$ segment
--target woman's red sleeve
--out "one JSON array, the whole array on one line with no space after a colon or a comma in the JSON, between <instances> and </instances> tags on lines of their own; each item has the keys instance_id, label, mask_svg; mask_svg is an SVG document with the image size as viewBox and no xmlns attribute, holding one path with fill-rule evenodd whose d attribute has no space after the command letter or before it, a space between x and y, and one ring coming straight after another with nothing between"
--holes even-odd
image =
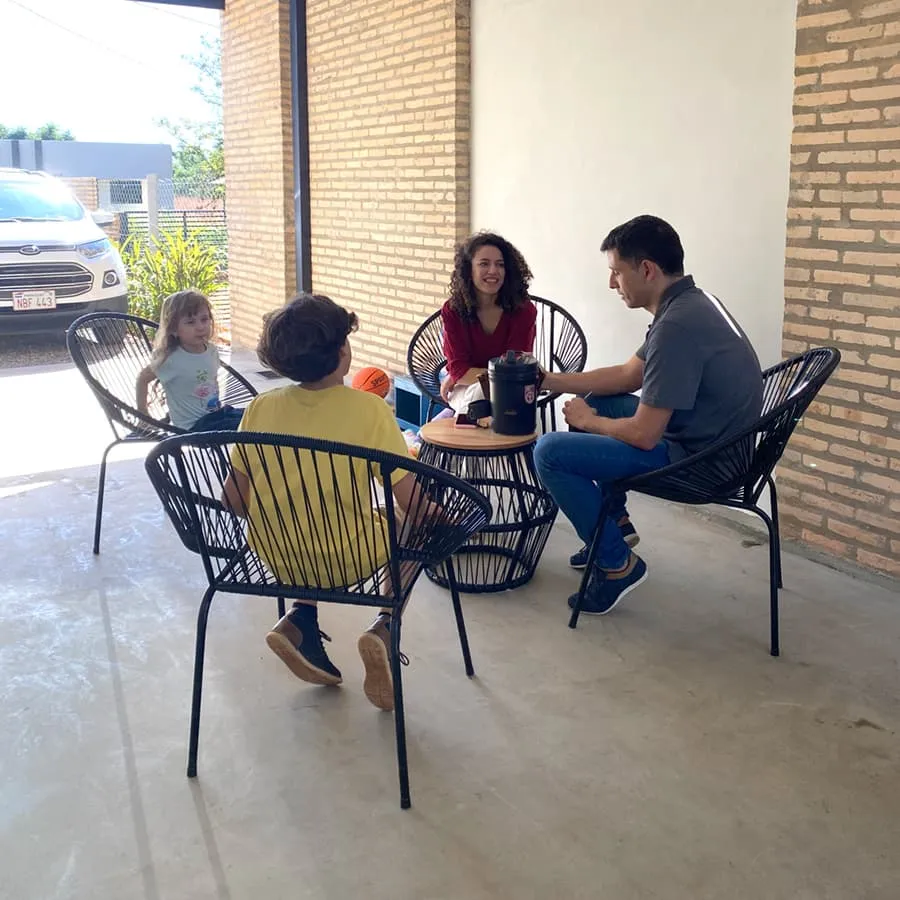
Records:
<instances>
[{"instance_id":1,"label":"woman's red sleeve","mask_svg":"<svg viewBox=\"0 0 900 900\"><path fill-rule=\"evenodd\" d=\"M529 301L526 305L520 308L512 319L509 338L509 349L517 350L529 353L533 353L536 334L536 325L537 309L533 302Z\"/></svg>"},{"instance_id":2,"label":"woman's red sleeve","mask_svg":"<svg viewBox=\"0 0 900 900\"><path fill-rule=\"evenodd\" d=\"M454 381L458 381L472 366L470 359L469 342L466 331L467 325L457 313L445 306L441 312L441 316L443 327L443 348L445 357L447 361L447 369L450 376Z\"/></svg>"}]
</instances>

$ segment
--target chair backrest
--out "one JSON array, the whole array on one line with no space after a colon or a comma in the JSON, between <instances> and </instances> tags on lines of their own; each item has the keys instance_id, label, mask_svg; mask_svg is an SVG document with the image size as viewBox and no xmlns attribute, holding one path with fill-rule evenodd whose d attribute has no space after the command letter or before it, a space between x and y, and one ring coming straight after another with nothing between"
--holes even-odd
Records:
<instances>
[{"instance_id":1,"label":"chair backrest","mask_svg":"<svg viewBox=\"0 0 900 900\"><path fill-rule=\"evenodd\" d=\"M93 313L81 317L72 324L66 334L67 346L72 359L98 400L113 427L120 426L128 432L138 432L152 438L183 431L167 421L168 413L164 393L157 381L153 383L148 394L148 415L136 409L136 383L139 373L149 365L158 322L122 313ZM255 396L256 391L245 379L229 367L224 366L219 374L221 403L243 403Z\"/></svg>"},{"instance_id":2,"label":"chair backrest","mask_svg":"<svg viewBox=\"0 0 900 900\"><path fill-rule=\"evenodd\" d=\"M202 557L210 584L235 592L365 603L367 597L392 592L398 600L406 596L424 566L439 564L490 521L491 505L477 490L456 477L413 459L352 446L290 436L244 432L234 434L204 433L176 436L160 442L147 457L146 470L184 546ZM236 469L246 474L249 484L242 500L248 514L241 515L221 500L227 479ZM414 500L404 516L398 511L392 493L380 486L396 484L406 473L415 479Z\"/></svg>"},{"instance_id":3,"label":"chair backrest","mask_svg":"<svg viewBox=\"0 0 900 900\"><path fill-rule=\"evenodd\" d=\"M626 480L629 488L672 500L691 503L728 502L736 505L755 503L764 489L798 422L819 391L839 364L840 354L836 348L814 348L763 371L763 409L758 421L740 433L727 438L701 452L663 469Z\"/></svg>"},{"instance_id":4,"label":"chair backrest","mask_svg":"<svg viewBox=\"0 0 900 900\"><path fill-rule=\"evenodd\" d=\"M841 354L836 348L824 347L813 349L785 360L763 372L764 397L762 415L757 431L754 454L749 474L758 494L778 462L797 424L822 387L840 363Z\"/></svg>"},{"instance_id":5,"label":"chair backrest","mask_svg":"<svg viewBox=\"0 0 900 900\"><path fill-rule=\"evenodd\" d=\"M567 372L583 371L587 361L587 342L583 330L571 314L554 302L537 296L531 296L537 308L536 333L534 354L546 371ZM419 389L437 403L442 403L440 395L440 374L446 364L443 348L443 341L440 311L436 311L417 330L410 342L407 355L408 372Z\"/></svg>"},{"instance_id":6,"label":"chair backrest","mask_svg":"<svg viewBox=\"0 0 900 900\"><path fill-rule=\"evenodd\" d=\"M580 325L570 313L554 302L537 296L530 297L537 306L536 335L534 354L546 371L571 373L583 371L587 362L587 339Z\"/></svg>"}]
</instances>

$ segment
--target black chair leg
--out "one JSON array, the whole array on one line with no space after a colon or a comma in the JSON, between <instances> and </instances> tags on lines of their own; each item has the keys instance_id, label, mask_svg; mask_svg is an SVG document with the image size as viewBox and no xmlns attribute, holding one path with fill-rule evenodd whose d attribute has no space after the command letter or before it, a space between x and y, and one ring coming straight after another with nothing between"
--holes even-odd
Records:
<instances>
[{"instance_id":1,"label":"black chair leg","mask_svg":"<svg viewBox=\"0 0 900 900\"><path fill-rule=\"evenodd\" d=\"M770 602L770 654L775 657L780 656L779 629L779 559L780 551L778 534L773 519L756 506L753 510L765 523L769 534L769 562Z\"/></svg>"},{"instance_id":2,"label":"black chair leg","mask_svg":"<svg viewBox=\"0 0 900 900\"><path fill-rule=\"evenodd\" d=\"M102 456L99 474L97 502L95 520L93 552L95 555L99 555L102 517L107 461L108 455L113 448L123 441L115 440L107 447Z\"/></svg>"},{"instance_id":3,"label":"black chair leg","mask_svg":"<svg viewBox=\"0 0 900 900\"><path fill-rule=\"evenodd\" d=\"M468 677L473 677L474 673L463 615L452 558L445 562L448 586L450 591L466 673Z\"/></svg>"},{"instance_id":4,"label":"black chair leg","mask_svg":"<svg viewBox=\"0 0 900 900\"><path fill-rule=\"evenodd\" d=\"M279 620L285 616L286 612L285 601L285 597L277 597L277 609Z\"/></svg>"},{"instance_id":5,"label":"black chair leg","mask_svg":"<svg viewBox=\"0 0 900 900\"><path fill-rule=\"evenodd\" d=\"M392 619L391 631L391 664L393 683L396 744L401 801L401 809L409 809L411 805L409 782L402 684L402 668L400 650L401 625L402 617L398 615Z\"/></svg>"},{"instance_id":6,"label":"black chair leg","mask_svg":"<svg viewBox=\"0 0 900 900\"><path fill-rule=\"evenodd\" d=\"M540 404L538 408L540 413L541 429L541 434L546 434L556 431L556 413L555 402L551 400L550 402ZM548 419L550 427L548 432Z\"/></svg>"},{"instance_id":7,"label":"black chair leg","mask_svg":"<svg viewBox=\"0 0 900 900\"><path fill-rule=\"evenodd\" d=\"M602 530L602 526L612 507L612 498L606 490L606 495L601 507L591 543L586 566L581 581L575 605L572 611L569 622L569 628L576 628L588 582L593 573L594 563L599 548Z\"/></svg>"},{"instance_id":8,"label":"black chair leg","mask_svg":"<svg viewBox=\"0 0 900 900\"><path fill-rule=\"evenodd\" d=\"M777 580L777 585L779 589L783 588L782 560L780 540L780 528L777 513L773 518L775 561Z\"/></svg>"},{"instance_id":9,"label":"black chair leg","mask_svg":"<svg viewBox=\"0 0 900 900\"><path fill-rule=\"evenodd\" d=\"M209 587L203 597L198 614L193 682L193 690L187 774L189 778L196 777L202 690L202 684L207 624L210 606L212 600L215 593L215 588Z\"/></svg>"},{"instance_id":10,"label":"black chair leg","mask_svg":"<svg viewBox=\"0 0 900 900\"><path fill-rule=\"evenodd\" d=\"M774 482L770 475L768 479L768 484L770 493L771 513L774 528L776 543L777 581L779 589L783 588L782 564L780 542L780 528L778 510L777 494Z\"/></svg>"}]
</instances>

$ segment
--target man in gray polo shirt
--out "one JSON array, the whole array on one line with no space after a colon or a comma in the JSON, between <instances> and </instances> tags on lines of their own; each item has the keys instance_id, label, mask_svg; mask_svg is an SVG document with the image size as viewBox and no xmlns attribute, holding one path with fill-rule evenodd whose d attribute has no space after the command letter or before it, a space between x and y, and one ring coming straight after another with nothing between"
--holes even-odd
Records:
<instances>
[{"instance_id":1,"label":"man in gray polo shirt","mask_svg":"<svg viewBox=\"0 0 900 900\"><path fill-rule=\"evenodd\" d=\"M682 244L673 227L655 216L643 215L613 229L600 247L607 254L611 286L630 309L645 309L654 316L643 344L625 364L575 374L547 373L543 387L555 392L585 395L568 401L563 408L571 431L541 436L535 451L535 464L542 480L586 545L569 560L573 568L583 568L608 483L667 466L753 424L762 409L762 379L759 361L745 333L718 299L695 286L692 276L684 276ZM624 495L614 497L612 513L602 525L601 541L595 563L601 576L590 580L582 608L584 613L605 614L647 577L647 565L632 550L640 538L629 519Z\"/></svg>"}]
</instances>

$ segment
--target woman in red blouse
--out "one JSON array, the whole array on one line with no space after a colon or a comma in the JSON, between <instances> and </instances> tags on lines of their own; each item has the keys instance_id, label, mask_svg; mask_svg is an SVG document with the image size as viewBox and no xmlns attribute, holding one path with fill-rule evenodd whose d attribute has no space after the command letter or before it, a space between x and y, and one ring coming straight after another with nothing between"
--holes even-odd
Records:
<instances>
[{"instance_id":1,"label":"woman in red blouse","mask_svg":"<svg viewBox=\"0 0 900 900\"><path fill-rule=\"evenodd\" d=\"M532 353L535 339L537 311L527 292L533 275L520 252L504 238L490 232L480 232L467 239L456 251L449 298L442 308L443 342L448 374L441 386L441 396L456 412L465 412L471 402L483 398L473 370L485 370L491 358L500 356L509 349Z\"/></svg>"}]
</instances>

